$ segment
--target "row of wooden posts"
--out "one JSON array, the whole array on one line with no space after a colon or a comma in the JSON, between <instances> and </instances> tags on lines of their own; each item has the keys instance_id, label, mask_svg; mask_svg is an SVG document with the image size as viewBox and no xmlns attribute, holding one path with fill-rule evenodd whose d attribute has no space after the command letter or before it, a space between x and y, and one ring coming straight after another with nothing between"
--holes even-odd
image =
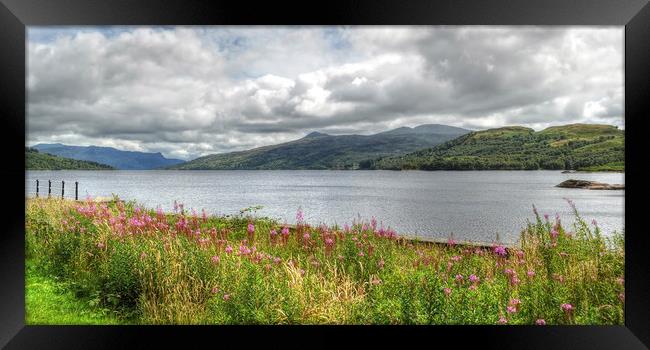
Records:
<instances>
[{"instance_id":1,"label":"row of wooden posts","mask_svg":"<svg viewBox=\"0 0 650 350\"><path fill-rule=\"evenodd\" d=\"M52 181L48 179L48 198L50 198L52 194ZM65 181L61 181L61 198L63 199L65 195ZM78 183L79 182L75 181L75 189L74 193L75 200L78 200ZM38 179L36 181L36 197L39 197L40 183Z\"/></svg>"}]
</instances>

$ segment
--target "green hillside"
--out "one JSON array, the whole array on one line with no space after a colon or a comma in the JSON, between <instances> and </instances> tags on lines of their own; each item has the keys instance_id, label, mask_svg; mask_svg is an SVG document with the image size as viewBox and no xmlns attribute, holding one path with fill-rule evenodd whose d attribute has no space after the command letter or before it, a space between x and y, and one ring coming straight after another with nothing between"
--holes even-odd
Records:
<instances>
[{"instance_id":1,"label":"green hillside","mask_svg":"<svg viewBox=\"0 0 650 350\"><path fill-rule=\"evenodd\" d=\"M257 148L244 151L210 155L171 167L171 169L351 169L366 168L370 165L372 160L381 157L399 155L434 146L453 139L470 131L468 130L442 125L422 125L414 128L401 128L373 135L330 135L314 132L301 139L285 143Z\"/></svg>"},{"instance_id":2,"label":"green hillside","mask_svg":"<svg viewBox=\"0 0 650 350\"><path fill-rule=\"evenodd\" d=\"M107 165L94 162L78 160L51 155L46 153L42 153L35 149L26 147L25 152L26 170L109 170L114 169Z\"/></svg>"},{"instance_id":3,"label":"green hillside","mask_svg":"<svg viewBox=\"0 0 650 350\"><path fill-rule=\"evenodd\" d=\"M572 124L561 126L556 126L537 132L529 128L515 126L492 129L470 133L440 145L401 156L380 158L372 162L368 168L374 169L475 170L501 169L505 170L564 169L592 171L624 171L624 132L615 126L590 124Z\"/></svg>"}]
</instances>

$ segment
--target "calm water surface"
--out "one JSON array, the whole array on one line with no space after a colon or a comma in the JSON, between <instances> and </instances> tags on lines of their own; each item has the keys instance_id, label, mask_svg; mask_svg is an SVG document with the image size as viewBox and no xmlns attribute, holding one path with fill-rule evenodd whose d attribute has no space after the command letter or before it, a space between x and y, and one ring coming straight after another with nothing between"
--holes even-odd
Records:
<instances>
[{"instance_id":1,"label":"calm water surface","mask_svg":"<svg viewBox=\"0 0 650 350\"><path fill-rule=\"evenodd\" d=\"M241 209L257 205L264 207L256 213L294 224L297 208L302 207L306 221L315 224L350 223L356 218L370 219L373 215L378 221L404 235L427 237L448 238L453 234L454 239L492 242L498 236L502 242L515 242L527 219L534 220L532 205L536 206L541 214L560 215L564 223L574 223L571 209L564 198L573 200L582 216L590 223L594 219L606 234L615 230L622 233L624 226L624 191L604 191L556 188L556 184L570 178L600 181L608 183L624 183L624 173L593 173L563 174L559 171L277 171L28 171L26 181L26 191L29 196L35 193L35 179L41 180L41 193L46 192L48 179L59 188L61 179L66 181L66 194L74 194L74 180L79 182L80 197L118 195L124 199L137 201L147 207L172 210L174 200L184 203L187 208L203 209L212 214L238 214Z\"/></svg>"}]
</instances>

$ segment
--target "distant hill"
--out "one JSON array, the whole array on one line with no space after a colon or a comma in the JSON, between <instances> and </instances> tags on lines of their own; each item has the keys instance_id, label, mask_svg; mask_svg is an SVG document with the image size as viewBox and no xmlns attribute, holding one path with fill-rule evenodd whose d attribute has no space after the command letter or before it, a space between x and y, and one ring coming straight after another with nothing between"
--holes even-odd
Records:
<instances>
[{"instance_id":1,"label":"distant hill","mask_svg":"<svg viewBox=\"0 0 650 350\"><path fill-rule=\"evenodd\" d=\"M72 146L60 144L39 144L32 147L42 152L68 158L96 162L109 165L117 169L128 170L144 170L162 168L184 162L182 160L165 158L161 153L151 153L119 150L111 147L85 146Z\"/></svg>"},{"instance_id":2,"label":"distant hill","mask_svg":"<svg viewBox=\"0 0 650 350\"><path fill-rule=\"evenodd\" d=\"M45 153L41 153L35 149L26 147L25 154L26 165L25 166L26 170L110 170L115 168L107 165L94 162L84 161L61 157L52 155Z\"/></svg>"},{"instance_id":3,"label":"distant hill","mask_svg":"<svg viewBox=\"0 0 650 350\"><path fill-rule=\"evenodd\" d=\"M351 169L367 168L371 160L379 157L399 155L434 146L452 139L469 132L470 130L442 125L423 125L415 128L401 128L373 135L330 135L317 132L313 132L302 138L294 141L242 151L205 156L185 163L170 167L174 169Z\"/></svg>"},{"instance_id":4,"label":"distant hill","mask_svg":"<svg viewBox=\"0 0 650 350\"><path fill-rule=\"evenodd\" d=\"M395 157L385 157L372 161L369 168L374 169L468 170L499 169L521 170L526 169L558 169L596 171L624 171L624 132L615 126L591 124L572 124L561 126L556 126L537 132L532 129L518 126L506 127L468 133L458 138L434 147Z\"/></svg>"}]
</instances>

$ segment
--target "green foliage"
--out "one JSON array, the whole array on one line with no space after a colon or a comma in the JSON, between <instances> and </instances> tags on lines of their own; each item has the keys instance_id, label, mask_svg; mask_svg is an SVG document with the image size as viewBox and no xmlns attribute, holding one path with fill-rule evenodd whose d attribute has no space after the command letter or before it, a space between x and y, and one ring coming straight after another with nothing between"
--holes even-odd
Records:
<instances>
[{"instance_id":1,"label":"green foliage","mask_svg":"<svg viewBox=\"0 0 650 350\"><path fill-rule=\"evenodd\" d=\"M551 127L539 132L524 127L507 127L470 133L435 147L396 157L386 157L375 160L369 167L373 169L388 169L392 170L409 169L434 170L531 170L544 169L555 170L566 169L594 171L624 171L624 132L613 126L603 125L573 124L563 126Z\"/></svg>"},{"instance_id":2,"label":"green foliage","mask_svg":"<svg viewBox=\"0 0 650 350\"><path fill-rule=\"evenodd\" d=\"M101 204L89 202L82 205L59 199L28 199L26 213L27 257L32 267L28 273L64 283L67 291L88 305L89 310L106 310L120 322L151 324L497 324L500 319L511 324L533 324L540 318L548 324L624 324L624 241L621 232L604 236L597 226L587 224L576 211L573 227L538 216L523 229L517 247L508 248L502 257L494 248L418 242L395 237L390 230L373 229L371 223L357 223L348 228L300 225L288 228L287 237L280 235L285 225L268 219L242 215L233 217L203 217L180 213L159 213L138 208L136 204L117 201ZM30 319L56 323L57 318L30 306ZM566 311L560 307L569 303L574 310ZM254 225L254 236L248 233L248 224Z\"/></svg>"},{"instance_id":3,"label":"green foliage","mask_svg":"<svg viewBox=\"0 0 650 350\"><path fill-rule=\"evenodd\" d=\"M115 168L110 166L94 162L78 160L56 156L46 153L42 153L35 149L26 147L25 152L25 165L27 170L110 170Z\"/></svg>"}]
</instances>

